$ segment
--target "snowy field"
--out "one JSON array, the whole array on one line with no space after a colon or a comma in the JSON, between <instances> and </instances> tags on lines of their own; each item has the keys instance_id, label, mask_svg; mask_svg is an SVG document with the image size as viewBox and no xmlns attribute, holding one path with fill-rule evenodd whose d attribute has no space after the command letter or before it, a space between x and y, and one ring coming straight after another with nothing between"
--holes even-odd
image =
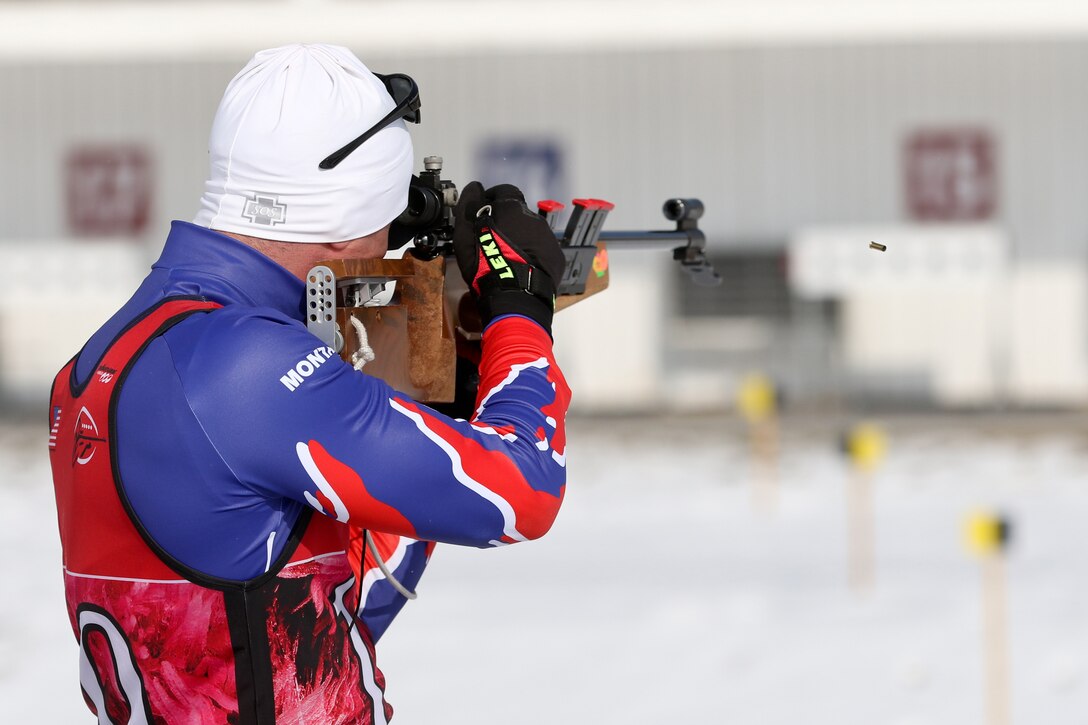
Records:
<instances>
[{"instance_id":1,"label":"snowy field","mask_svg":"<svg viewBox=\"0 0 1088 725\"><path fill-rule=\"evenodd\" d=\"M1008 563L1008 610L1012 683L1012 723L1038 725L1088 724L1088 430L1079 418L1006 420L968 417L890 420L890 454L875 478L877 561L875 588L864 597L849 588L846 564L846 469L836 447L840 428L809 419L785 421L776 509L754 507L744 431L726 418L572 421L567 502L548 538L492 552L440 547L416 601L410 604L377 648L398 724L731 723L766 725L958 725L984 723L980 565L961 544L964 515L977 506L999 507L1013 517L1015 539ZM55 514L45 455L46 430L0 424L0 535L5 553L0 608L0 698L4 723L75 723L93 721L79 698L76 651L63 610Z\"/></svg>"}]
</instances>

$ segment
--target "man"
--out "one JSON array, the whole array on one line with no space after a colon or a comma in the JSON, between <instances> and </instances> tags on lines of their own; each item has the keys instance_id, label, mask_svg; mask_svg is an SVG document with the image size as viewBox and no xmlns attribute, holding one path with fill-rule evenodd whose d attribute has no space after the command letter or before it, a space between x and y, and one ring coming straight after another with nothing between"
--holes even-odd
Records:
<instances>
[{"instance_id":1,"label":"man","mask_svg":"<svg viewBox=\"0 0 1088 725\"><path fill-rule=\"evenodd\" d=\"M304 277L313 264L331 258L383 256L391 223L405 207L413 155L409 136L386 84L343 47L297 45L260 52L230 83L215 118L210 139L210 175L194 224L174 222L161 256L133 297L56 377L51 396L51 449L69 614L80 648L80 681L88 704L102 723L386 723L393 711L383 698L384 679L374 664L374 644L403 602L370 550L363 559L350 531L369 530L397 580L414 588L435 541L493 547L543 536L556 515L565 487L563 423L570 393L551 354L552 294L564 260L546 223L527 210L516 188L467 185L456 210L455 246L461 271L475 293L484 323L480 394L472 421L445 418L344 363L304 327ZM339 162L319 169L319 163L339 148Z\"/></svg>"}]
</instances>

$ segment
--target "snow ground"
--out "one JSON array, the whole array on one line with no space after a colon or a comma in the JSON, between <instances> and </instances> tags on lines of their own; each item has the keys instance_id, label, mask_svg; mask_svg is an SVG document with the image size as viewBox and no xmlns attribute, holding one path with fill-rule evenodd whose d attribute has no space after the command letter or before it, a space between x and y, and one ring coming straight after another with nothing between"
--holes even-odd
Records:
<instances>
[{"instance_id":1,"label":"snow ground","mask_svg":"<svg viewBox=\"0 0 1088 725\"><path fill-rule=\"evenodd\" d=\"M753 505L747 444L741 429L723 417L661 421L572 420L568 498L552 533L540 541L492 551L439 547L419 593L377 648L399 725L442 723L734 723L766 725L959 725L984 722L980 565L961 544L964 515L977 506L996 506L1013 516L1015 538L1008 565L1013 723L1056 725L1088 723L1088 582L1082 557L1088 549L1088 429L1072 417L1012 426L972 417L956 419L903 419L891 422L889 459L876 476L877 585L865 597L849 589L846 568L846 470L837 450L838 427L811 420L785 422L776 507L772 512ZM45 455L45 429L0 424L0 530L5 556L0 614L0 721L15 723L72 723L93 721L79 698L76 651L63 609L54 508Z\"/></svg>"}]
</instances>

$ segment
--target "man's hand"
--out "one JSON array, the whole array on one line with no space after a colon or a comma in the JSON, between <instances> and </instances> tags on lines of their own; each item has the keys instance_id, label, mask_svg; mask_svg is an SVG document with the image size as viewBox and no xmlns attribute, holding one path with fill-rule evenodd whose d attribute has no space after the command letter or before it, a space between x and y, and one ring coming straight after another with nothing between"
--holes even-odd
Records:
<instances>
[{"instance_id":1,"label":"man's hand","mask_svg":"<svg viewBox=\"0 0 1088 725\"><path fill-rule=\"evenodd\" d=\"M566 261L554 234L543 218L527 209L522 192L512 185L499 185L485 191L479 182L472 182L462 190L455 212L454 247L460 271L476 298L484 327L495 317L506 314L519 314L538 322L550 335L556 286L555 280L561 279Z\"/></svg>"}]
</instances>

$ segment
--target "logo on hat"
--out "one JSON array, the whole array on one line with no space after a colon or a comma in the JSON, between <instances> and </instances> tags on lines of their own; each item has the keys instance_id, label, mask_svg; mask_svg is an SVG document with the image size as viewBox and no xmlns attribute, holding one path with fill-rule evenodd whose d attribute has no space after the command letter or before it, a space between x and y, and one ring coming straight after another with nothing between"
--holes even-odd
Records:
<instances>
[{"instance_id":1,"label":"logo on hat","mask_svg":"<svg viewBox=\"0 0 1088 725\"><path fill-rule=\"evenodd\" d=\"M255 194L253 197L247 197L242 214L246 218L255 223L270 226L283 223L286 217L286 205L279 203L278 197Z\"/></svg>"}]
</instances>

